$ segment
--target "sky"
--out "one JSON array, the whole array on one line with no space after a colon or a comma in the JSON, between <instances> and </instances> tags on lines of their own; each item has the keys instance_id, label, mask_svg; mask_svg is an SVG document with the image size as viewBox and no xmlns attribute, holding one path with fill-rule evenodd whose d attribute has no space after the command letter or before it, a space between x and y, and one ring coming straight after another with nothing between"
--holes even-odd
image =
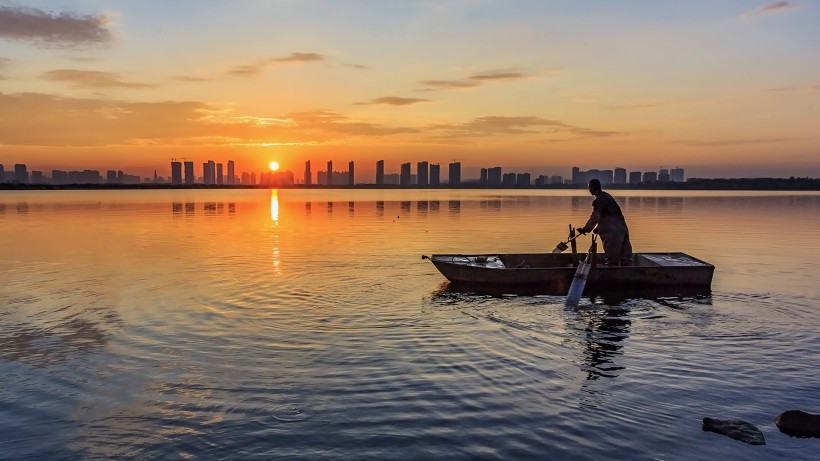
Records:
<instances>
[{"instance_id":1,"label":"sky","mask_svg":"<svg viewBox=\"0 0 820 461\"><path fill-rule=\"evenodd\" d=\"M571 167L648 171L683 166L687 177L820 176L820 1L539 0L75 0L0 0L0 163L7 169L25 162L30 170L121 169L131 174L169 176L172 157L196 162L235 160L238 171L264 171L272 160L300 176L308 159L315 173L332 160L336 171L347 170L347 161L355 161L357 178L373 177L376 160L384 160L388 174L398 172L402 162L440 163L445 177L448 162L461 161L464 178L476 176L479 168L501 166L505 171L568 175Z\"/></svg>"}]
</instances>

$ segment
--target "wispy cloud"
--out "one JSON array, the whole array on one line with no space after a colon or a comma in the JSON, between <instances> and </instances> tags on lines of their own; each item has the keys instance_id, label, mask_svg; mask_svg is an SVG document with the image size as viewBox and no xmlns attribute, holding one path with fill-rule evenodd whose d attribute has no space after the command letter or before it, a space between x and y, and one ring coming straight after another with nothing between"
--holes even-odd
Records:
<instances>
[{"instance_id":1,"label":"wispy cloud","mask_svg":"<svg viewBox=\"0 0 820 461\"><path fill-rule=\"evenodd\" d=\"M350 138L379 137L420 132L417 128L387 125L369 120L355 119L341 113L323 110L262 116L235 113L231 108L195 101L138 102L92 98L70 98L38 93L5 94L0 93L0 139L3 145L32 146L113 146L160 145L313 145L341 143Z\"/></svg>"},{"instance_id":2,"label":"wispy cloud","mask_svg":"<svg viewBox=\"0 0 820 461\"><path fill-rule=\"evenodd\" d=\"M112 41L112 35L107 28L108 18L103 15L77 15L70 13L55 13L31 7L0 5L0 38L28 42L39 46L52 47L104 44Z\"/></svg>"},{"instance_id":3,"label":"wispy cloud","mask_svg":"<svg viewBox=\"0 0 820 461\"><path fill-rule=\"evenodd\" d=\"M491 71L475 73L462 80L447 80L433 79L420 81L420 83L428 87L427 90L435 89L444 90L457 90L477 87L488 83L505 82L530 78L529 75L519 71L509 70Z\"/></svg>"},{"instance_id":4,"label":"wispy cloud","mask_svg":"<svg viewBox=\"0 0 820 461\"><path fill-rule=\"evenodd\" d=\"M766 144L787 142L794 140L790 138L759 138L757 139L735 139L727 140L707 141L689 142L683 144L694 147L724 147L739 146L759 144Z\"/></svg>"},{"instance_id":5,"label":"wispy cloud","mask_svg":"<svg viewBox=\"0 0 820 461\"><path fill-rule=\"evenodd\" d=\"M427 86L440 89L459 89L470 88L475 87L480 85L480 83L472 81L446 80L425 80L420 82Z\"/></svg>"},{"instance_id":6,"label":"wispy cloud","mask_svg":"<svg viewBox=\"0 0 820 461\"><path fill-rule=\"evenodd\" d=\"M200 77L184 75L179 75L175 76L172 76L173 80L184 82L190 82L194 83L199 82L203 82L210 81L210 79Z\"/></svg>"},{"instance_id":7,"label":"wispy cloud","mask_svg":"<svg viewBox=\"0 0 820 461\"><path fill-rule=\"evenodd\" d=\"M741 19L750 19L756 16L766 14L775 13L797 8L797 4L787 1L779 1L760 6L753 10L746 12L741 15Z\"/></svg>"},{"instance_id":8,"label":"wispy cloud","mask_svg":"<svg viewBox=\"0 0 820 461\"><path fill-rule=\"evenodd\" d=\"M70 69L59 69L46 72L42 75L48 80L66 82L82 87L101 88L120 88L141 89L152 88L156 86L154 85L136 82L130 82L122 79L120 75L115 73L99 71L90 71Z\"/></svg>"},{"instance_id":9,"label":"wispy cloud","mask_svg":"<svg viewBox=\"0 0 820 461\"><path fill-rule=\"evenodd\" d=\"M371 67L366 65L347 63L349 64L345 64L345 66L350 67L355 69L366 70L371 69Z\"/></svg>"},{"instance_id":10,"label":"wispy cloud","mask_svg":"<svg viewBox=\"0 0 820 461\"><path fill-rule=\"evenodd\" d=\"M521 72L501 71L496 71L492 72L480 73L467 77L471 80L482 82L490 82L503 81L518 80L526 78L528 77Z\"/></svg>"},{"instance_id":11,"label":"wispy cloud","mask_svg":"<svg viewBox=\"0 0 820 461\"><path fill-rule=\"evenodd\" d=\"M255 64L235 66L228 71L229 75L244 77L249 77L257 75L261 73L268 68L276 65L305 63L316 62L320 62L326 59L323 55L315 53L308 53L294 52L287 56L267 59L259 62Z\"/></svg>"},{"instance_id":12,"label":"wispy cloud","mask_svg":"<svg viewBox=\"0 0 820 461\"><path fill-rule=\"evenodd\" d=\"M379 98L375 98L368 102L359 102L354 104L359 105L382 105L403 106L426 102L432 102L428 99L416 98L394 97L381 97Z\"/></svg>"},{"instance_id":13,"label":"wispy cloud","mask_svg":"<svg viewBox=\"0 0 820 461\"><path fill-rule=\"evenodd\" d=\"M486 116L477 118L467 122L458 124L442 124L430 126L427 130L443 132L445 137L455 138L502 135L565 134L571 134L577 137L604 137L619 134L613 131L598 130L574 126L559 120L547 119L535 116L521 116L517 117L497 116Z\"/></svg>"}]
</instances>

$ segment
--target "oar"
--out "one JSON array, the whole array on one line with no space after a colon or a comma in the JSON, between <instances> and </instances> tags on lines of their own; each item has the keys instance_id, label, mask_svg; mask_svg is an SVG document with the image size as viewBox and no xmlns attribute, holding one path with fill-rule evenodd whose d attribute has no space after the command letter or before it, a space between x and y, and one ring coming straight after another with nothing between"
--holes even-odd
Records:
<instances>
[{"instance_id":1,"label":"oar","mask_svg":"<svg viewBox=\"0 0 820 461\"><path fill-rule=\"evenodd\" d=\"M559 242L556 247L552 250L552 253L562 253L568 248L567 244L572 242L582 234L578 233L580 234L572 235L565 241Z\"/></svg>"},{"instance_id":2,"label":"oar","mask_svg":"<svg viewBox=\"0 0 820 461\"><path fill-rule=\"evenodd\" d=\"M566 307L577 307L584 290L588 275L597 251L597 243L596 239L597 235L593 233L590 249L585 260L579 263L568 292L565 304Z\"/></svg>"}]
</instances>

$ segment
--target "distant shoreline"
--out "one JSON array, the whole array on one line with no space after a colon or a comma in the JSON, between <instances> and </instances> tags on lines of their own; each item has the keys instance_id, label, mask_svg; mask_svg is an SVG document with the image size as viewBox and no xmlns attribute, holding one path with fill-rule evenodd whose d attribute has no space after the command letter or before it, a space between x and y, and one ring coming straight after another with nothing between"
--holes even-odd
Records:
<instances>
[{"instance_id":1,"label":"distant shoreline","mask_svg":"<svg viewBox=\"0 0 820 461\"><path fill-rule=\"evenodd\" d=\"M310 185L298 184L276 185L206 185L202 184L180 185L144 183L140 184L72 184L66 185L1 183L0 190L113 190L190 189L194 190L239 189L293 189L316 190L351 189L376 190L391 190L395 189L406 190L565 190L586 189L583 185L510 186L489 186L476 183L464 183L456 187L444 185L438 187L364 184L348 185ZM634 185L624 184L609 184L606 189L621 190L725 190L747 191L751 190L772 191L820 191L820 178L730 178L708 179L693 178L685 182L653 182Z\"/></svg>"}]
</instances>

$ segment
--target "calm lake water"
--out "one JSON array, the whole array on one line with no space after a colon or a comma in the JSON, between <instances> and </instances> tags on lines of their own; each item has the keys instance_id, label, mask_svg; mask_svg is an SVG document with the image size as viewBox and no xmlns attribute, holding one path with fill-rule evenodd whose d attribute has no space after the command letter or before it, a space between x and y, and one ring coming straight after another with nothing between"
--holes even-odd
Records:
<instances>
[{"instance_id":1,"label":"calm lake water","mask_svg":"<svg viewBox=\"0 0 820 461\"><path fill-rule=\"evenodd\" d=\"M453 290L422 253L547 252L566 236L568 224L584 224L592 207L586 191L155 190L151 191L2 191L0 202L0 459L303 459L307 460L554 459L593 460L819 459L820 440L791 438L777 431L773 417L790 408L820 413L820 286L818 282L820 193L614 192L627 217L635 251L682 251L716 265L711 295L685 298L633 298L606 305L603 299L583 299L578 309L566 309L560 296L493 296ZM700 429L704 417L747 420L763 430L768 445L752 446Z\"/></svg>"}]
</instances>

